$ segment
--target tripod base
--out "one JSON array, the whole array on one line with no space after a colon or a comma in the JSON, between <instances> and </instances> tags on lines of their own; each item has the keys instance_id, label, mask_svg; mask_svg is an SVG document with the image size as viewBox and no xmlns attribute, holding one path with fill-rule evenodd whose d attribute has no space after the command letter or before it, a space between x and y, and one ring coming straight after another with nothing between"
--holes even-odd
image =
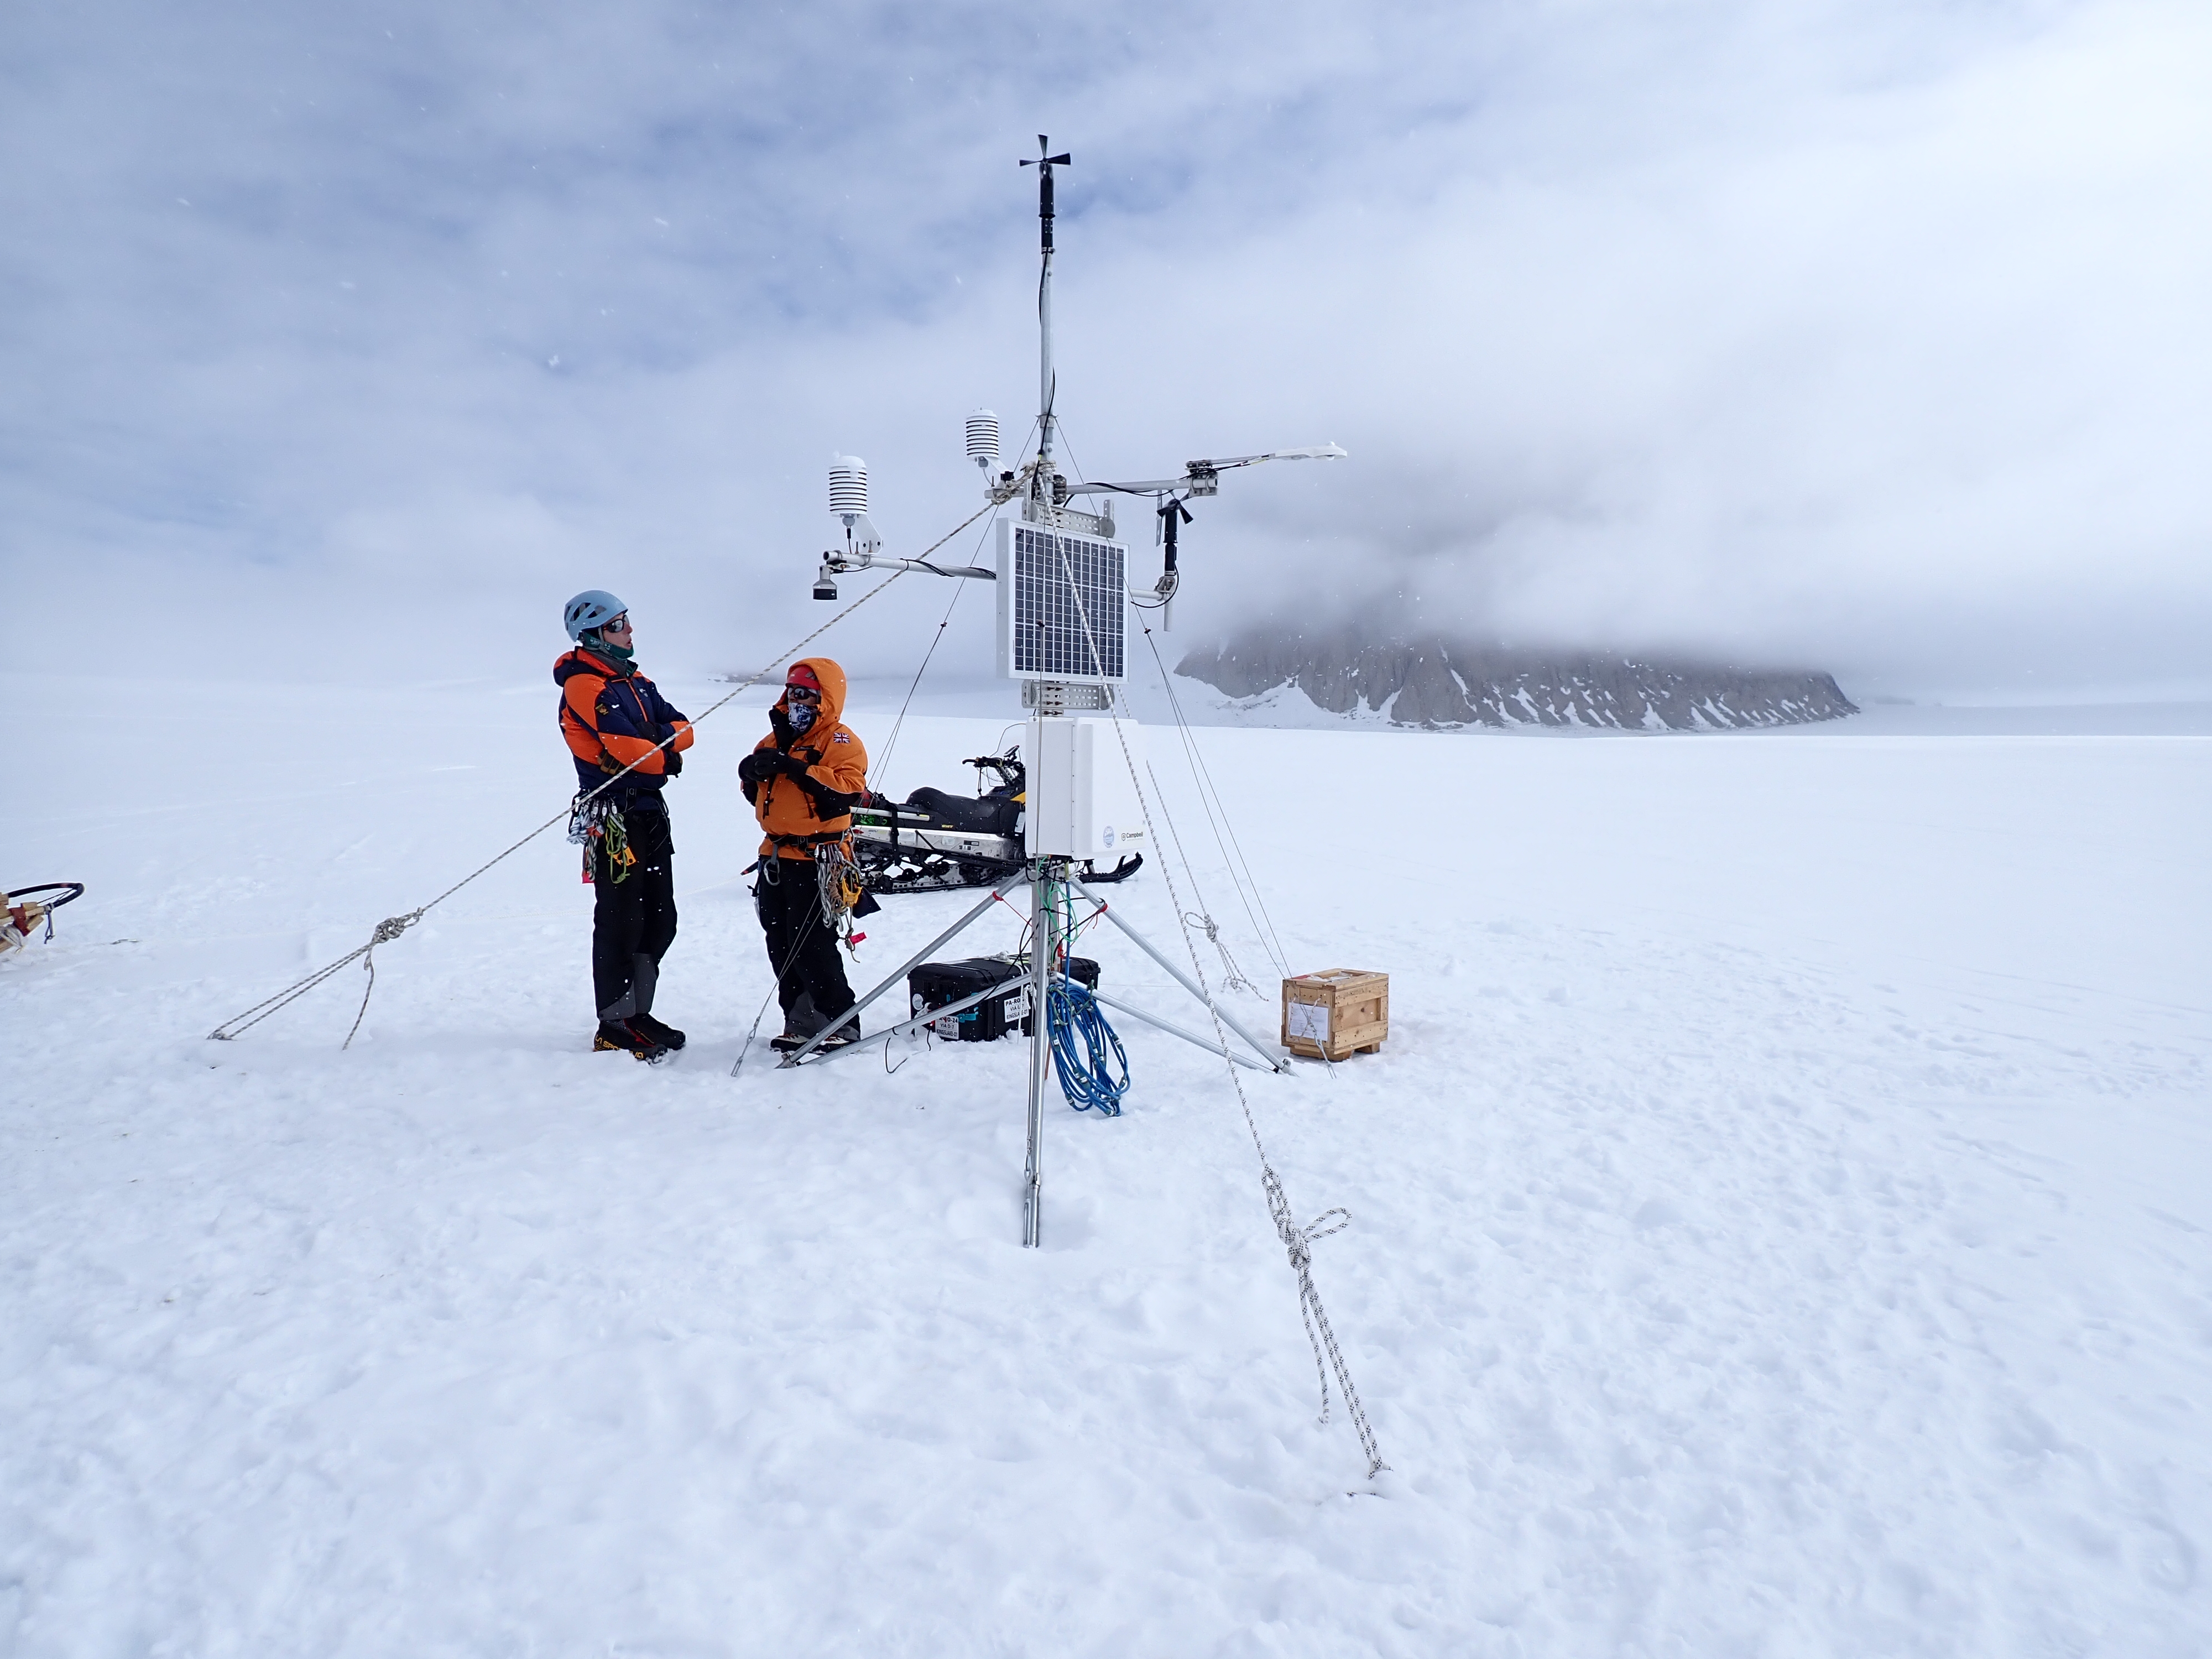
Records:
<instances>
[{"instance_id":1,"label":"tripod base","mask_svg":"<svg viewBox=\"0 0 2212 1659\"><path fill-rule=\"evenodd\" d=\"M1067 859L1038 859L1005 879L983 900L856 1002L846 1018L855 1024L860 1012L896 987L902 986L910 972L969 927L1016 886L1026 884L1030 889L1031 940L1030 979L1031 1026L1022 1243L1029 1249L1041 1246L1042 1214L1042 1138L1047 1083L1051 1074L1049 997L1060 954L1052 886L1071 887L1098 904L1109 921L1255 1052L1257 1060L1117 999L1100 995L1098 1000L1140 1021L1250 1068L1281 1072L1289 1066L1282 1053L1259 1042L1106 902L1081 882L1072 879ZM826 1030L781 1060L782 1066L819 1061L916 1030L1006 989L1003 981L959 1003L930 1010L838 1048L824 1050L819 1047Z\"/></svg>"}]
</instances>

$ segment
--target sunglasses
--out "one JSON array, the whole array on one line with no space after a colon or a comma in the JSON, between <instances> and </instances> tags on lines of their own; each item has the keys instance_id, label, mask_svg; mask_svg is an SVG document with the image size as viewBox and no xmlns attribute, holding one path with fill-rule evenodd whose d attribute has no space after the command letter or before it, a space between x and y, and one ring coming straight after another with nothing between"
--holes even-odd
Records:
<instances>
[{"instance_id":1,"label":"sunglasses","mask_svg":"<svg viewBox=\"0 0 2212 1659\"><path fill-rule=\"evenodd\" d=\"M786 689L786 697L805 701L819 702L821 692L815 688L795 684L787 684Z\"/></svg>"},{"instance_id":2,"label":"sunglasses","mask_svg":"<svg viewBox=\"0 0 2212 1659\"><path fill-rule=\"evenodd\" d=\"M601 624L601 633L628 633L631 631L631 625L625 613Z\"/></svg>"}]
</instances>

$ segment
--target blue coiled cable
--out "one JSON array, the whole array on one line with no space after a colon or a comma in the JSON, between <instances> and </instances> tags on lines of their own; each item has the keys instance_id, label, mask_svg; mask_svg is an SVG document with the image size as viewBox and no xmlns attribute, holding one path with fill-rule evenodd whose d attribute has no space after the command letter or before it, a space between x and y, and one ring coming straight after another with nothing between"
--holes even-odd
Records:
<instances>
[{"instance_id":1,"label":"blue coiled cable","mask_svg":"<svg viewBox=\"0 0 2212 1659\"><path fill-rule=\"evenodd\" d=\"M1051 981L1049 997L1049 1033L1052 1055L1064 1095L1077 1111L1096 1109L1107 1117L1121 1115L1121 1101L1131 1084L1126 1052L1089 988L1078 981L1057 976ZM1079 1038L1084 1048L1080 1057L1075 1050Z\"/></svg>"}]
</instances>

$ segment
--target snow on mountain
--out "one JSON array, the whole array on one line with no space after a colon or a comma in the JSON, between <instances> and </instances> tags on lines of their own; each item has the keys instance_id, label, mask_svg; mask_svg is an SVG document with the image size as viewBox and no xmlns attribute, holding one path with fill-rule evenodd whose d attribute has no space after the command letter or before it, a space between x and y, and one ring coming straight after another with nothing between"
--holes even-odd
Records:
<instances>
[{"instance_id":1,"label":"snow on mountain","mask_svg":"<svg viewBox=\"0 0 2212 1659\"><path fill-rule=\"evenodd\" d=\"M1175 672L1224 691L1237 708L1265 709L1282 689L1296 689L1319 708L1340 715L1380 714L1392 725L1431 727L1532 725L1672 730L1729 729L1832 720L1858 710L1826 673L1765 671L1657 662L1630 657L1533 653L1430 637L1413 640L1377 639L1354 629L1331 633L1260 629L1184 655Z\"/></svg>"}]
</instances>

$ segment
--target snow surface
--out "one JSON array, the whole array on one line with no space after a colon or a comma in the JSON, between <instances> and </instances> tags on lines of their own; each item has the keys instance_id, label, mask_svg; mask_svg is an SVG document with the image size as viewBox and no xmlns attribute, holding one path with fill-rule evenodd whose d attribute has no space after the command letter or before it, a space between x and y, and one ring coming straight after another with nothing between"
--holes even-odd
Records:
<instances>
[{"instance_id":1,"label":"snow surface","mask_svg":"<svg viewBox=\"0 0 2212 1659\"><path fill-rule=\"evenodd\" d=\"M1316 1247L1316 1275L1392 1470L1370 1489L1343 1415L1319 1428L1312 1362L1220 1061L1122 1020L1138 1081L1123 1119L1048 1116L1046 1249L1018 1249L1023 1049L939 1046L727 1076L768 975L738 871L750 852L730 766L761 726L759 693L715 717L675 793L683 926L661 999L693 1046L663 1068L587 1053L586 891L556 830L380 951L376 994L351 1053L357 969L229 1045L202 1034L436 891L562 803L569 789L548 684L357 689L9 679L18 746L1 879L88 881L53 942L0 968L9 1084L0 1111L0 1655L794 1654L2193 1655L2212 1649L2212 1128L2207 1128L2212 739L1804 732L1512 739L1378 731L1206 730L1201 740L1294 966L1389 971L1394 1034L1381 1055L1247 1085L1298 1214L1348 1205L1356 1224ZM1166 732L1151 747L1230 949L1272 994L1267 959L1221 869ZM884 784L953 787L1009 715L911 720ZM859 975L885 974L966 901L897 898L868 924ZM1184 1017L1163 974L1102 928L1107 986ZM1168 891L1150 871L1118 896L1154 939L1177 940ZM890 711L863 704L854 722L880 748ZM1014 942L1006 915L963 951Z\"/></svg>"}]
</instances>

